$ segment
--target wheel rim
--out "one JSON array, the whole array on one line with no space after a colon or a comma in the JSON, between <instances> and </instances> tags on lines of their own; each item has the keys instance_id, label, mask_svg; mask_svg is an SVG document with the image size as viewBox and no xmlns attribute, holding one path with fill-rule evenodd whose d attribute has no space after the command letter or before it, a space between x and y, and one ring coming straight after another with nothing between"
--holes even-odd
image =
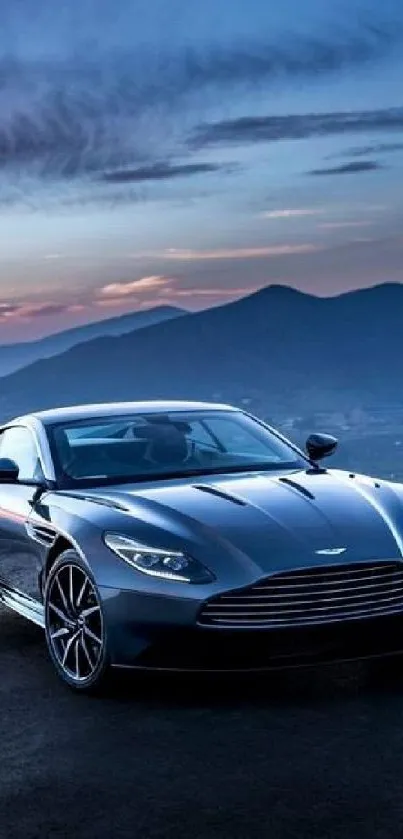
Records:
<instances>
[{"instance_id":1,"label":"wheel rim","mask_svg":"<svg viewBox=\"0 0 403 839\"><path fill-rule=\"evenodd\" d=\"M50 584L47 600L47 621L49 641L54 655L60 667L70 679L80 682L89 680L98 668L104 648L104 633L101 606L97 592L91 580L82 568L73 564L66 564L56 572Z\"/></svg>"}]
</instances>

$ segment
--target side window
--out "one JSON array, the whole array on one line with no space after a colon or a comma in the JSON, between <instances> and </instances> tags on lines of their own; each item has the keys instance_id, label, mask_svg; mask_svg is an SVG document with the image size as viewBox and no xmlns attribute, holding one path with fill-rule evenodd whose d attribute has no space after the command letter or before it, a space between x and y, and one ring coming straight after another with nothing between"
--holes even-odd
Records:
<instances>
[{"instance_id":1,"label":"side window","mask_svg":"<svg viewBox=\"0 0 403 839\"><path fill-rule=\"evenodd\" d=\"M22 427L13 427L5 430L0 436L0 458L8 458L15 461L19 467L20 472L18 477L22 480L36 480L42 478L42 472L37 450L34 439L29 429Z\"/></svg>"}]
</instances>

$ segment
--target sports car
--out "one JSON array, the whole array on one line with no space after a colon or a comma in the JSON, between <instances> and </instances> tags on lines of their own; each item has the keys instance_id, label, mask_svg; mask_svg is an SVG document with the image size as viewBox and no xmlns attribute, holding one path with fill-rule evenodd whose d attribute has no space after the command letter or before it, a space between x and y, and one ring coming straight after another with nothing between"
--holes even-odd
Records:
<instances>
[{"instance_id":1,"label":"sports car","mask_svg":"<svg viewBox=\"0 0 403 839\"><path fill-rule=\"evenodd\" d=\"M264 670L403 652L403 485L324 467L321 462L335 450L338 441L327 435L311 434L304 453L275 430L243 410L225 405L182 402L147 402L80 406L39 412L14 420L0 429L0 601L43 628L51 661L62 680L78 692L98 689L114 668L220 671Z\"/></svg>"}]
</instances>

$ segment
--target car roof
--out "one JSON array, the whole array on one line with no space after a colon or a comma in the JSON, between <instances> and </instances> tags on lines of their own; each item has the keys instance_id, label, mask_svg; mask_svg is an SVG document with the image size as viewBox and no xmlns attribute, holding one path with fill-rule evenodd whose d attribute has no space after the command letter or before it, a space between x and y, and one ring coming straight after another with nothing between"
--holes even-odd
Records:
<instances>
[{"instance_id":1,"label":"car roof","mask_svg":"<svg viewBox=\"0 0 403 839\"><path fill-rule=\"evenodd\" d=\"M143 402L121 402L81 405L59 408L36 412L18 418L12 422L26 422L33 419L38 420L44 425L48 425L78 420L92 419L146 413L162 413L180 411L188 412L206 410L215 410L236 411L237 409L230 405L200 402L178 401L145 401Z\"/></svg>"}]
</instances>

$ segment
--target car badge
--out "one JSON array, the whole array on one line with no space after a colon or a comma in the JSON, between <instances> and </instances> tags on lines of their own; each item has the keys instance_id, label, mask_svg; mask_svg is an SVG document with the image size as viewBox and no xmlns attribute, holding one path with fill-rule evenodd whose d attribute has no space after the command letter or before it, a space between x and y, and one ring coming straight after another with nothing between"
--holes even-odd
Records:
<instances>
[{"instance_id":1,"label":"car badge","mask_svg":"<svg viewBox=\"0 0 403 839\"><path fill-rule=\"evenodd\" d=\"M326 548L318 550L315 551L316 554L321 555L337 556L345 552L348 549L345 547L341 547L337 548Z\"/></svg>"}]
</instances>

